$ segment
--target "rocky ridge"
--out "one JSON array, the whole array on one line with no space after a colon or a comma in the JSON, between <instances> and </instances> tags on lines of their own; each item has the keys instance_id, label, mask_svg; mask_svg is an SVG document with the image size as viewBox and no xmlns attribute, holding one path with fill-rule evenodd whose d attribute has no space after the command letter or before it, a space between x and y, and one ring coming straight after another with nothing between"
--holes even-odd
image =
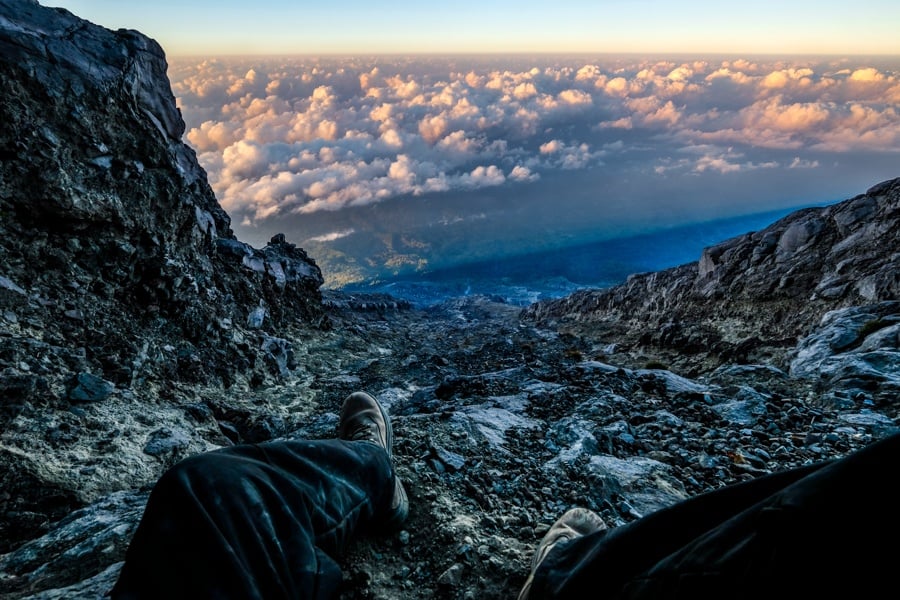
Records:
<instances>
[{"instance_id":1,"label":"rocky ridge","mask_svg":"<svg viewBox=\"0 0 900 600\"><path fill-rule=\"evenodd\" d=\"M698 262L665 271L632 275L624 285L605 290L582 291L556 301L536 304L528 309L524 318L541 323L591 331L592 336L614 333L618 339L627 340L637 359L642 352L691 372L699 372L724 362L771 361L784 368L798 337L806 333L827 311L862 304L869 304L900 298L900 253L896 250L900 231L900 181L892 180L880 183L859 196L831 206L796 211L760 231L747 233L706 249Z\"/></svg>"},{"instance_id":2,"label":"rocky ridge","mask_svg":"<svg viewBox=\"0 0 900 600\"><path fill-rule=\"evenodd\" d=\"M0 219L0 428L5 436L17 435L19 442L0 444L0 553L101 494L120 489L126 480L137 485L163 465L136 464L125 456L148 450L142 440L128 440L122 428L139 415L141 405L180 398L179 383L209 383L226 389L240 380L254 387L279 376L290 364L289 345L279 333L299 322L327 326L318 290L323 278L313 260L280 237L259 251L236 240L192 150L180 140L185 128L167 80L164 53L156 43L135 31L107 31L60 9L48 9L32 1L0 0ZM103 432L88 456L69 447L87 429ZM162 444L197 451L208 446L203 436L195 433ZM173 413L156 422L158 438L186 417ZM74 471L82 478L75 490L67 480ZM92 407L102 404L104 414L90 415Z\"/></svg>"},{"instance_id":3,"label":"rocky ridge","mask_svg":"<svg viewBox=\"0 0 900 600\"><path fill-rule=\"evenodd\" d=\"M344 598L513 598L525 577L534 546L555 518L572 505L590 506L615 526L696 493L794 465L839 456L897 431L900 366L900 303L896 302L897 180L820 213L800 213L774 225L774 250L755 263L753 247L768 247L756 233L723 243L694 265L634 278L623 286L532 307L526 311L484 298L462 298L420 311L390 297L318 292L321 274L305 253L277 235L265 249L254 249L236 240L181 132L159 46L136 32L111 32L28 0L0 0L0 117L3 154L0 177L0 598L101 598L113 583L150 488L163 469L189 454L244 441L334 436L341 399L359 388L378 395L393 417L397 466L411 497L411 519L399 534L362 540L346 555ZM785 232L815 217L807 236ZM823 272L842 277L826 295ZM785 311L771 321L757 315L778 305Z\"/></svg>"}]
</instances>

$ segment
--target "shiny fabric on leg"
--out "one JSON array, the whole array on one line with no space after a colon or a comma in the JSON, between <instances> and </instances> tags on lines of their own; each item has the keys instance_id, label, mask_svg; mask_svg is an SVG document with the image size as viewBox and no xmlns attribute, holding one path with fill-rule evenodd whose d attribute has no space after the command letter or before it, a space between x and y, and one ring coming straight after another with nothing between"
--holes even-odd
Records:
<instances>
[{"instance_id":1,"label":"shiny fabric on leg","mask_svg":"<svg viewBox=\"0 0 900 600\"><path fill-rule=\"evenodd\" d=\"M387 512L393 490L391 464L384 450L372 443L335 440L313 440L236 446L187 458L165 473L153 489L141 522L132 539L120 577L112 593L113 599L160 598L323 599L334 597L343 577L336 559L354 536L373 527Z\"/></svg>"},{"instance_id":2,"label":"shiny fabric on leg","mask_svg":"<svg viewBox=\"0 0 900 600\"><path fill-rule=\"evenodd\" d=\"M590 589L592 598L614 599L797 598L828 597L882 598L895 593L893 552L883 550L884 543L895 544L900 534L900 513L896 509L893 475L900 463L900 435L894 435L841 459L802 467L716 490L676 504L621 527L592 534L565 544L547 556L535 575L530 598L585 598L583 590Z\"/></svg>"}]
</instances>

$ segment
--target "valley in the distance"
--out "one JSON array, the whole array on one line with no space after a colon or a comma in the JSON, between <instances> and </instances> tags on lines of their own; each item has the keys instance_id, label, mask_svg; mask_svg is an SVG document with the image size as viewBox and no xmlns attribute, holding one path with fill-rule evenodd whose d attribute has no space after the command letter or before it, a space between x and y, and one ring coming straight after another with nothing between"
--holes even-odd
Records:
<instances>
[{"instance_id":1,"label":"valley in the distance","mask_svg":"<svg viewBox=\"0 0 900 600\"><path fill-rule=\"evenodd\" d=\"M371 292L386 293L419 307L426 307L454 297L482 295L511 304L524 306L537 301L562 297L580 289L609 287L623 282L632 274L659 270L699 260L703 248L733 237L763 228L793 210L784 209L679 226L621 238L590 242L489 260L481 260L447 268L376 277L343 285L331 285L347 292ZM317 246L307 249L322 269L327 283L339 281L344 277L352 281L356 269L351 264L349 272L346 258Z\"/></svg>"}]
</instances>

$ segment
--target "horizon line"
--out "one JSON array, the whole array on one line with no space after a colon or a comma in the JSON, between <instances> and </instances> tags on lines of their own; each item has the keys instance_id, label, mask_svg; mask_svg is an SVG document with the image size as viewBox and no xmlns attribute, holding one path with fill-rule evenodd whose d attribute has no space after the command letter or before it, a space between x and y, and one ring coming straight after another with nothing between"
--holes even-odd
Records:
<instances>
[{"instance_id":1,"label":"horizon line","mask_svg":"<svg viewBox=\"0 0 900 600\"><path fill-rule=\"evenodd\" d=\"M360 58L390 57L395 58L416 56L439 57L532 57L536 56L565 57L605 56L610 57L703 57L726 58L736 57L823 58L864 58L883 59L900 58L900 52L894 54L878 53L777 52L701 51L592 51L579 51L434 51L347 52L274 52L220 53L216 52L196 53L166 53L167 58L249 58L253 57Z\"/></svg>"}]
</instances>

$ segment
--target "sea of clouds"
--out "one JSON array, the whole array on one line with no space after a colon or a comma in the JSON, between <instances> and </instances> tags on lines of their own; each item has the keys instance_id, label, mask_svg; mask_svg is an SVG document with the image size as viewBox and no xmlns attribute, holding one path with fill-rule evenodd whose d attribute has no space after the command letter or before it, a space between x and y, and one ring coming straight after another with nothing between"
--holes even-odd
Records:
<instances>
[{"instance_id":1,"label":"sea of clouds","mask_svg":"<svg viewBox=\"0 0 900 600\"><path fill-rule=\"evenodd\" d=\"M897 58L755 58L646 59L635 56L389 57L261 57L169 60L173 89L188 126L186 141L195 148L212 186L239 232L296 229L301 241L336 242L369 229L385 232L479 222L479 234L522 223L533 239L542 221L559 237L568 229L612 228L628 214L646 220L682 222L838 199L897 173L900 144L900 65Z\"/></svg>"}]
</instances>

